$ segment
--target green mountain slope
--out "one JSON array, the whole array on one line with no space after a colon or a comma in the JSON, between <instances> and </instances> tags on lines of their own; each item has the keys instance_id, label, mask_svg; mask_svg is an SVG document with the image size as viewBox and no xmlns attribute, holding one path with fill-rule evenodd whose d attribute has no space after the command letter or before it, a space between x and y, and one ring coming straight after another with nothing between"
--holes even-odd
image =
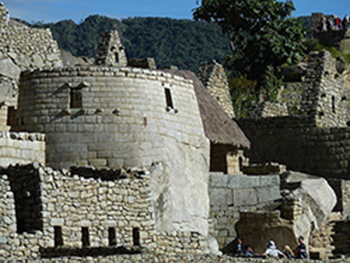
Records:
<instances>
[{"instance_id":1,"label":"green mountain slope","mask_svg":"<svg viewBox=\"0 0 350 263\"><path fill-rule=\"evenodd\" d=\"M205 62L214 59L222 64L230 51L228 39L221 33L221 29L216 24L210 24L188 20L178 20L167 18L130 18L119 21L119 20L97 15L87 17L81 24L77 24L70 20L66 20L55 23L46 24L38 23L31 26L39 27L50 28L60 47L71 52L74 56L81 56L94 57L100 33L112 30L118 30L122 38L122 41L126 48L128 58L142 58L151 57L155 58L158 67L163 67L171 65L175 65L182 69L187 69L196 70L200 62Z\"/></svg>"}]
</instances>

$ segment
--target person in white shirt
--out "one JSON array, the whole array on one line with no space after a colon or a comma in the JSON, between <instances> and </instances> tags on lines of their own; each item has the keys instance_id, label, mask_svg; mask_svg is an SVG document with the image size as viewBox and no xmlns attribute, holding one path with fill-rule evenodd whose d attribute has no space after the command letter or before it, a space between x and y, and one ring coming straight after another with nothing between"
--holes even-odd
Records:
<instances>
[{"instance_id":1,"label":"person in white shirt","mask_svg":"<svg viewBox=\"0 0 350 263\"><path fill-rule=\"evenodd\" d=\"M277 248L274 242L275 241L270 240L267 244L267 250L262 254L268 257L279 258L286 258L286 256L279 250Z\"/></svg>"}]
</instances>

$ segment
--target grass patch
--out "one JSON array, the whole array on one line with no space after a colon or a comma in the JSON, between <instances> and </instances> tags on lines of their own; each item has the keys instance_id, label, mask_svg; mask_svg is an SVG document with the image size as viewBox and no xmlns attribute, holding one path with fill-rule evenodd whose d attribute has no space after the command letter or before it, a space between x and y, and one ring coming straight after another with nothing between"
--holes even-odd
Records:
<instances>
[{"instance_id":1,"label":"grass patch","mask_svg":"<svg viewBox=\"0 0 350 263\"><path fill-rule=\"evenodd\" d=\"M321 44L316 40L318 39L314 39L307 41L305 44L307 48L307 51L308 53L312 51L318 51L320 52L325 50L329 51L334 58L340 57L344 58L344 61L348 64L350 64L350 54L344 53L340 51L334 47L331 47L325 46Z\"/></svg>"}]
</instances>

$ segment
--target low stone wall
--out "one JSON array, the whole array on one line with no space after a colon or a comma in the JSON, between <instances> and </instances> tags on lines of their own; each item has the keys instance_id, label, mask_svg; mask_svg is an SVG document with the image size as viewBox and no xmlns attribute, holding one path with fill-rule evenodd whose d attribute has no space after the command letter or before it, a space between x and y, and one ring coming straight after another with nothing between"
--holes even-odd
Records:
<instances>
[{"instance_id":1,"label":"low stone wall","mask_svg":"<svg viewBox=\"0 0 350 263\"><path fill-rule=\"evenodd\" d=\"M43 232L44 247L51 247L62 245L73 247L91 246L96 247L108 246L110 241L118 245L131 246L137 243L143 245L155 242L153 207L149 194L149 183L147 179L127 179L102 181L84 178L77 175L62 174L49 168L35 165L9 167L1 172L8 174L12 189L14 189L16 204L20 209L16 209L17 216L22 222L23 226L18 225L17 232L21 226L25 232L38 230ZM27 210L32 211L28 215ZM86 240L84 245L84 235ZM31 202L25 200L33 200Z\"/></svg>"},{"instance_id":2,"label":"low stone wall","mask_svg":"<svg viewBox=\"0 0 350 263\"><path fill-rule=\"evenodd\" d=\"M152 175L146 171L137 171L127 172L123 170L108 171L101 169L101 177L95 178L99 172L89 173L89 169L78 169L79 173L88 173L84 176L71 173L65 170L60 172L39 164L33 164L12 166L1 169L0 173L4 174L0 179L0 250L6 259L35 259L58 254L66 255L98 254L99 249L104 250L109 248L111 254L126 253L127 249L140 248L160 253L187 253L202 254L208 250L208 244L207 237L195 232L183 232L179 231L167 232L157 231L155 221L155 211L149 179Z\"/></svg>"},{"instance_id":3,"label":"low stone wall","mask_svg":"<svg viewBox=\"0 0 350 263\"><path fill-rule=\"evenodd\" d=\"M147 69L156 70L157 68L154 58L147 58L143 59L139 58L132 58L128 60L128 67L144 68Z\"/></svg>"},{"instance_id":4,"label":"low stone wall","mask_svg":"<svg viewBox=\"0 0 350 263\"><path fill-rule=\"evenodd\" d=\"M320 32L315 35L315 39L316 37L320 43L326 46L333 46L339 49L343 52L345 53L349 53L350 51L350 29L346 29L348 30L344 30L336 31L335 30L324 32Z\"/></svg>"},{"instance_id":5,"label":"low stone wall","mask_svg":"<svg viewBox=\"0 0 350 263\"><path fill-rule=\"evenodd\" d=\"M235 226L240 217L239 212L245 210L255 211L259 205L265 204L280 198L280 179L278 175L258 176L234 175L229 175L221 173L211 173L210 176L209 188L210 204L210 218L212 222L212 235L217 238L221 250L232 242L237 237Z\"/></svg>"},{"instance_id":6,"label":"low stone wall","mask_svg":"<svg viewBox=\"0 0 350 263\"><path fill-rule=\"evenodd\" d=\"M298 115L300 112L300 105L302 98L303 86L303 82L295 82L291 83L289 82L287 83L283 83L283 86L280 93L280 101L286 104L287 104L289 115L293 115L291 116Z\"/></svg>"},{"instance_id":7,"label":"low stone wall","mask_svg":"<svg viewBox=\"0 0 350 263\"><path fill-rule=\"evenodd\" d=\"M182 254L172 255L162 254L158 254L146 253L148 254L124 255L115 256L99 257L92 257L92 256L84 258L79 257L75 257L53 258L40 260L40 262L52 262L56 263L65 262L75 263L84 262L98 262L96 263L109 262L146 263L151 262L161 262L165 263L176 262L184 262L219 263L244 263L246 262L263 263L279 262L284 263L291 262L290 260L286 260L280 259L280 260L257 258L241 258L225 256L218 256L205 254L205 255ZM326 261L329 263L346 263L350 262L350 259L340 258ZM301 259L296 262L305 263L320 263L325 261L317 260L301 260Z\"/></svg>"},{"instance_id":8,"label":"low stone wall","mask_svg":"<svg viewBox=\"0 0 350 263\"><path fill-rule=\"evenodd\" d=\"M266 101L262 103L257 103L250 106L248 110L248 117L251 118L260 118L284 116L288 116L289 114L287 104L283 103L274 103L267 101Z\"/></svg>"},{"instance_id":9,"label":"low stone wall","mask_svg":"<svg viewBox=\"0 0 350 263\"><path fill-rule=\"evenodd\" d=\"M343 212L350 215L350 199L349 195L350 181L350 128L318 128L310 126L310 123L305 120L289 117L287 118L271 118L256 120L241 120L237 122L251 142L251 149L246 151L246 155L253 163L276 162L285 164L288 169L325 177L329 180L337 195L338 201L337 211L345 211ZM335 183L333 179L342 180L342 182Z\"/></svg>"},{"instance_id":10,"label":"low stone wall","mask_svg":"<svg viewBox=\"0 0 350 263\"><path fill-rule=\"evenodd\" d=\"M250 150L246 153L252 162L258 163L271 162L278 162L286 165L289 170L294 170L312 174L329 178L341 178L345 179L349 178L350 140L350 128L320 128L312 127L308 121L296 118L288 117L284 118L272 118L256 120L239 120L238 123L253 145Z\"/></svg>"},{"instance_id":11,"label":"low stone wall","mask_svg":"<svg viewBox=\"0 0 350 263\"><path fill-rule=\"evenodd\" d=\"M23 70L33 67L38 67L40 68L46 66L53 67L62 65L60 54L57 42L53 38L50 29L41 29L31 28L23 24L11 20L10 22L2 25L2 29L0 33L0 58L11 58L19 68Z\"/></svg>"},{"instance_id":12,"label":"low stone wall","mask_svg":"<svg viewBox=\"0 0 350 263\"><path fill-rule=\"evenodd\" d=\"M319 254L319 258L326 259L327 259L334 256L333 253L334 249L335 249L333 237L335 233L334 231L334 227L337 221L342 220L343 216L339 213L333 213L329 218L326 223L317 230L312 233L311 234L309 240L309 249L311 252Z\"/></svg>"},{"instance_id":13,"label":"low stone wall","mask_svg":"<svg viewBox=\"0 0 350 263\"><path fill-rule=\"evenodd\" d=\"M16 233L16 226L15 203L14 196L11 190L10 183L7 175L2 175L0 178L0 255L1 255L0 259L11 259L9 258L20 259L28 258L37 259L39 256L39 241L41 237L41 233L39 232L32 234L31 233L19 234Z\"/></svg>"},{"instance_id":14,"label":"low stone wall","mask_svg":"<svg viewBox=\"0 0 350 263\"><path fill-rule=\"evenodd\" d=\"M350 242L349 238L350 234L350 220L345 220L347 221L336 221L334 227L333 226L334 235L332 236L335 249L334 248L333 254L345 254L349 255L350 253Z\"/></svg>"},{"instance_id":15,"label":"low stone wall","mask_svg":"<svg viewBox=\"0 0 350 263\"><path fill-rule=\"evenodd\" d=\"M28 163L35 162L45 163L45 137L43 134L35 133L28 133L0 132L0 166L7 166L10 164L18 164L16 163L24 164Z\"/></svg>"},{"instance_id":16,"label":"low stone wall","mask_svg":"<svg viewBox=\"0 0 350 263\"><path fill-rule=\"evenodd\" d=\"M350 181L348 180L342 180L341 188L342 190L342 199L343 213L350 216Z\"/></svg>"}]
</instances>

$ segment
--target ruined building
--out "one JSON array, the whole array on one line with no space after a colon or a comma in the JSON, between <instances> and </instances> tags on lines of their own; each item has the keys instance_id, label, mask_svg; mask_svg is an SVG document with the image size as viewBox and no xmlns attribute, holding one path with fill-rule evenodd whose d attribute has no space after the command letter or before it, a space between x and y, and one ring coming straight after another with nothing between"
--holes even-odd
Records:
<instances>
[{"instance_id":1,"label":"ruined building","mask_svg":"<svg viewBox=\"0 0 350 263\"><path fill-rule=\"evenodd\" d=\"M209 112L200 112L193 81L175 74L163 71L128 67L124 49L116 32L102 34L95 65L63 67L57 46L48 30L31 29L26 26L6 20L7 9L1 4L1 21L0 62L7 66L1 68L1 91L5 94L2 105L1 162L2 167L18 164L2 169L1 188L1 227L0 252L6 258L38 258L51 253L49 248L65 246L76 248L82 247L139 246L157 251L203 253L208 250L208 225L209 203L208 189L210 141L206 134L202 120ZM229 127L240 140L236 144L235 139L218 138L214 143L223 143L231 147L232 154L236 154L238 150L249 147L249 142L236 124L225 116L223 122L230 122ZM226 162L226 153L222 152L223 165L238 170L238 157ZM217 137L224 130L218 122L216 131ZM218 106L216 114L226 116ZM28 242L32 245L32 249L24 249ZM207 94L207 104L213 99Z\"/></svg>"},{"instance_id":2,"label":"ruined building","mask_svg":"<svg viewBox=\"0 0 350 263\"><path fill-rule=\"evenodd\" d=\"M349 207L350 201L348 196L349 182L349 130L347 126L348 120L346 108L347 103L346 76L346 71L341 67L336 59L332 58L330 53L326 52L309 54L304 80L301 84L300 114L296 115L282 116L277 115L264 118L249 118L240 120L239 124L252 142L251 150L247 154L252 162L279 162L287 165L288 169L299 171L324 177L331 184L337 195L338 203L335 210L345 215L350 213Z\"/></svg>"},{"instance_id":3,"label":"ruined building","mask_svg":"<svg viewBox=\"0 0 350 263\"><path fill-rule=\"evenodd\" d=\"M50 260L61 257L65 260L71 257L92 257L92 261L154 260L146 257L164 257L164 262L172 261L174 256L202 262L213 262L212 257L232 245L238 234L243 236L258 248L271 233L286 233L287 239L278 241L294 244L299 233L309 236L313 228L320 228L337 201L333 191L323 178L303 178L298 181L299 186L281 194L283 166L272 164L260 167L249 167L243 152L251 147L250 142L234 120L230 119L234 114L229 99L228 87L222 66L214 62L203 64L196 75L192 72L173 69L157 70L153 59L140 59L128 60L117 32L109 32L102 35L94 63L65 66L56 43L49 30L33 29L9 19L7 9L0 4L0 93L2 98L0 120L0 256L10 260ZM326 108L329 99L338 113L342 99L329 97L317 99L310 94L305 97L316 104L305 103L304 114L310 125L327 125L323 117L342 124L342 116L325 116L333 113L333 108ZM264 223L254 234L241 231L257 220ZM330 81L341 81L330 70ZM310 85L310 92L324 88ZM324 112L315 118L308 112ZM320 192L327 193L328 199L320 198ZM258 232L260 239L251 239ZM315 55L315 59L324 59Z\"/></svg>"}]
</instances>

